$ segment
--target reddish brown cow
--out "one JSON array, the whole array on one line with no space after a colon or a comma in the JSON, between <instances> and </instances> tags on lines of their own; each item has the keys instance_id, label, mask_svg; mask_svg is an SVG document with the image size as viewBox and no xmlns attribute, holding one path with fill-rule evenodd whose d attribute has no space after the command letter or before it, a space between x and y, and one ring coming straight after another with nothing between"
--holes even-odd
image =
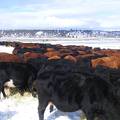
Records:
<instances>
[{"instance_id":1,"label":"reddish brown cow","mask_svg":"<svg viewBox=\"0 0 120 120\"><path fill-rule=\"evenodd\" d=\"M86 51L79 51L77 52L81 55L85 55L89 53Z\"/></svg>"},{"instance_id":2,"label":"reddish brown cow","mask_svg":"<svg viewBox=\"0 0 120 120\"><path fill-rule=\"evenodd\" d=\"M39 44L31 43L18 43L15 47L12 53L16 55L18 53L19 49L24 48L40 48Z\"/></svg>"},{"instance_id":3,"label":"reddish brown cow","mask_svg":"<svg viewBox=\"0 0 120 120\"><path fill-rule=\"evenodd\" d=\"M104 57L91 60L92 66L94 68L99 65L100 65L110 68L116 68L116 69L120 68L120 57L116 56L111 56L109 57Z\"/></svg>"},{"instance_id":4,"label":"reddish brown cow","mask_svg":"<svg viewBox=\"0 0 120 120\"><path fill-rule=\"evenodd\" d=\"M55 59L53 60L61 59L61 57L59 56L51 56L53 57L49 57L48 60L52 60Z\"/></svg>"},{"instance_id":5,"label":"reddish brown cow","mask_svg":"<svg viewBox=\"0 0 120 120\"><path fill-rule=\"evenodd\" d=\"M59 51L52 51L44 53L45 56L49 58L55 56L59 56L60 58L60 54Z\"/></svg>"},{"instance_id":6,"label":"reddish brown cow","mask_svg":"<svg viewBox=\"0 0 120 120\"><path fill-rule=\"evenodd\" d=\"M63 58L65 59L76 63L77 61L77 59L71 55L68 55Z\"/></svg>"},{"instance_id":7,"label":"reddish brown cow","mask_svg":"<svg viewBox=\"0 0 120 120\"><path fill-rule=\"evenodd\" d=\"M120 51L118 50L114 50L109 49L105 50L101 50L96 52L109 56L120 56Z\"/></svg>"},{"instance_id":8,"label":"reddish brown cow","mask_svg":"<svg viewBox=\"0 0 120 120\"><path fill-rule=\"evenodd\" d=\"M21 58L15 55L7 53L0 53L0 62L23 62Z\"/></svg>"},{"instance_id":9,"label":"reddish brown cow","mask_svg":"<svg viewBox=\"0 0 120 120\"><path fill-rule=\"evenodd\" d=\"M55 51L55 49L53 48L46 48L47 53L48 52Z\"/></svg>"}]
</instances>

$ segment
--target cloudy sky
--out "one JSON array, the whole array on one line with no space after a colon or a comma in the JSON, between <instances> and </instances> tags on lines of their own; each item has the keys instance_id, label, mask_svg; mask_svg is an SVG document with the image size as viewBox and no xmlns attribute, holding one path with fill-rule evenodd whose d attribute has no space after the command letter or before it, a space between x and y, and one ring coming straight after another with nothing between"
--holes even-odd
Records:
<instances>
[{"instance_id":1,"label":"cloudy sky","mask_svg":"<svg viewBox=\"0 0 120 120\"><path fill-rule=\"evenodd\" d=\"M54 29L71 28L75 28L80 29L78 28L87 29L97 29L120 30L120 0L1 0L0 7L0 29Z\"/></svg>"}]
</instances>

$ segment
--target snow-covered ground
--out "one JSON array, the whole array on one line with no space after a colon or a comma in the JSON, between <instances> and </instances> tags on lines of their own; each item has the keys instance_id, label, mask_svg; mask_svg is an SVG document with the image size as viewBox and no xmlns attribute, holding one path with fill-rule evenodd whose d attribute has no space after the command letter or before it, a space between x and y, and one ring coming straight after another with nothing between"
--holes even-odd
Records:
<instances>
[{"instance_id":1,"label":"snow-covered ground","mask_svg":"<svg viewBox=\"0 0 120 120\"><path fill-rule=\"evenodd\" d=\"M40 43L46 43L55 44L70 45L82 45L94 47L107 48L116 49L120 49L120 38L94 38L96 39L90 38L35 38L37 39L33 38L15 38L17 39L13 38L0 38L0 41L11 41L9 42L16 41L25 42Z\"/></svg>"},{"instance_id":2,"label":"snow-covered ground","mask_svg":"<svg viewBox=\"0 0 120 120\"><path fill-rule=\"evenodd\" d=\"M38 115L37 106L38 108L38 102L37 98L34 98L30 95L21 96L17 94L7 99L3 100L0 101L0 120L39 120ZM45 119L48 120L80 120L81 111L71 112L68 113L68 112L65 113L60 111L55 108L54 109L54 110L51 114L49 111L49 105L46 109L45 114Z\"/></svg>"},{"instance_id":3,"label":"snow-covered ground","mask_svg":"<svg viewBox=\"0 0 120 120\"><path fill-rule=\"evenodd\" d=\"M21 97L20 95L16 95L11 97L7 99L5 99L0 101L0 120L38 120L37 107L37 99L36 99L31 96L27 96L29 95Z\"/></svg>"},{"instance_id":4,"label":"snow-covered ground","mask_svg":"<svg viewBox=\"0 0 120 120\"><path fill-rule=\"evenodd\" d=\"M38 117L38 113L37 109L38 105L38 101L37 98L34 98L30 95L21 96L17 95L14 95L7 99L1 100L0 101L0 120L39 120ZM90 40L92 41L87 40L89 41L68 41L50 41L51 45L52 43L55 44L72 45L85 45L94 47L109 48L116 49L120 49L120 41L117 40L113 41L98 41ZM78 111L70 113L65 113L60 111L56 109L51 113L49 113L49 107L47 107L45 114L45 118L48 120L83 120L81 116L84 115L80 112L82 111ZM3 52L12 53L13 48L11 47L0 46L0 52ZM44 41L42 42L46 43L44 42L49 43L49 41Z\"/></svg>"},{"instance_id":5,"label":"snow-covered ground","mask_svg":"<svg viewBox=\"0 0 120 120\"><path fill-rule=\"evenodd\" d=\"M0 52L3 52L12 53L12 52L14 48L12 47L0 46Z\"/></svg>"}]
</instances>

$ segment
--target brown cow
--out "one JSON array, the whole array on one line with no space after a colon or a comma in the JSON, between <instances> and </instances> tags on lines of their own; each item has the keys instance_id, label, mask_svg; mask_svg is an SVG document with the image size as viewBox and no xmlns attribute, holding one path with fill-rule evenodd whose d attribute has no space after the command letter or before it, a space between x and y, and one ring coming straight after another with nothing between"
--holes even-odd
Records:
<instances>
[{"instance_id":1,"label":"brown cow","mask_svg":"<svg viewBox=\"0 0 120 120\"><path fill-rule=\"evenodd\" d=\"M24 53L23 57L25 62L27 62L29 59L34 58L46 58L46 56L40 53L29 52L25 52L27 53Z\"/></svg>"},{"instance_id":2,"label":"brown cow","mask_svg":"<svg viewBox=\"0 0 120 120\"><path fill-rule=\"evenodd\" d=\"M104 49L106 50L101 50L96 52L99 53L109 56L120 56L120 51L118 50L106 49L108 50Z\"/></svg>"},{"instance_id":3,"label":"brown cow","mask_svg":"<svg viewBox=\"0 0 120 120\"><path fill-rule=\"evenodd\" d=\"M0 53L0 62L23 62L22 59L23 58L21 58L16 55L11 54L7 53Z\"/></svg>"},{"instance_id":4,"label":"brown cow","mask_svg":"<svg viewBox=\"0 0 120 120\"><path fill-rule=\"evenodd\" d=\"M116 69L120 68L120 57L116 56L111 56L109 57L105 57L99 58L92 60L91 61L93 69L94 68L99 65L100 65L110 68L116 68Z\"/></svg>"},{"instance_id":5,"label":"brown cow","mask_svg":"<svg viewBox=\"0 0 120 120\"><path fill-rule=\"evenodd\" d=\"M46 48L46 51L49 52L56 50L53 48Z\"/></svg>"},{"instance_id":6,"label":"brown cow","mask_svg":"<svg viewBox=\"0 0 120 120\"><path fill-rule=\"evenodd\" d=\"M44 53L45 56L49 58L55 56L60 56L60 52L58 51L52 51Z\"/></svg>"},{"instance_id":7,"label":"brown cow","mask_svg":"<svg viewBox=\"0 0 120 120\"><path fill-rule=\"evenodd\" d=\"M56 56L49 57L48 60L56 60L61 59L61 57L56 55Z\"/></svg>"},{"instance_id":8,"label":"brown cow","mask_svg":"<svg viewBox=\"0 0 120 120\"><path fill-rule=\"evenodd\" d=\"M77 61L77 59L71 55L68 55L64 57L64 59L69 60L76 63Z\"/></svg>"}]
</instances>

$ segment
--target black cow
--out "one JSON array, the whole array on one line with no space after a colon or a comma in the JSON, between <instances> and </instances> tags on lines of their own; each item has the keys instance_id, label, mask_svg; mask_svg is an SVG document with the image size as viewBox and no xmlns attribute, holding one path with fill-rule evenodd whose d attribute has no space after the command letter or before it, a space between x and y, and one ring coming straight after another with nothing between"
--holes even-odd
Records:
<instances>
[{"instance_id":1,"label":"black cow","mask_svg":"<svg viewBox=\"0 0 120 120\"><path fill-rule=\"evenodd\" d=\"M77 110L82 109L86 115L87 119L88 120L95 120L96 117L101 120L120 120L120 112L119 105L118 103L114 104L116 100L113 98L111 84L107 81L104 80L92 73L90 73L88 68L85 69L87 70L82 70L78 64L65 60L52 60L47 62L49 63L47 64L43 64L40 70L39 70L37 78L35 82L34 81L34 86L37 91L39 102L38 110L39 112L39 119L42 120L44 119L43 115L46 107L50 101L60 110L66 112L72 112Z\"/></svg>"},{"instance_id":2,"label":"black cow","mask_svg":"<svg viewBox=\"0 0 120 120\"><path fill-rule=\"evenodd\" d=\"M21 63L5 62L0 62L0 92L2 92L5 98L6 96L6 95L4 91L4 87L8 86L9 87L17 87L21 94L23 94L24 91L28 89L31 90L33 81L35 80L36 76L36 70L30 65L26 63ZM13 83L12 85L10 84Z\"/></svg>"},{"instance_id":3,"label":"black cow","mask_svg":"<svg viewBox=\"0 0 120 120\"><path fill-rule=\"evenodd\" d=\"M48 64L48 59L46 58L32 58L28 60L27 63L32 65L38 72L44 63L44 65L47 64Z\"/></svg>"},{"instance_id":4,"label":"black cow","mask_svg":"<svg viewBox=\"0 0 120 120\"><path fill-rule=\"evenodd\" d=\"M114 93L113 91L114 96L119 100L120 103L120 69L116 69L110 68L103 66L100 65L96 67L95 70L95 74L102 78L102 79L106 79L105 80L110 82L113 86L114 88Z\"/></svg>"}]
</instances>

